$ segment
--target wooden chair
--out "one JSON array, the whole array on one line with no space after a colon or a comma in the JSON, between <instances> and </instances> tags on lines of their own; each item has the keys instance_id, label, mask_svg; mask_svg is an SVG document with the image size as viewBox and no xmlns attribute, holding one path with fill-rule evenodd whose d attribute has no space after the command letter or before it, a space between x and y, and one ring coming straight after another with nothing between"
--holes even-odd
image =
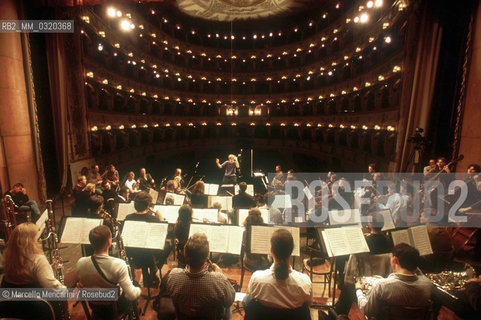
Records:
<instances>
[{"instance_id":1,"label":"wooden chair","mask_svg":"<svg viewBox=\"0 0 481 320\"><path fill-rule=\"evenodd\" d=\"M382 317L375 319L381 320L385 319L394 320L430 320L432 315L432 301L429 305L423 306L414 306L394 305L388 304L383 308Z\"/></svg>"}]
</instances>

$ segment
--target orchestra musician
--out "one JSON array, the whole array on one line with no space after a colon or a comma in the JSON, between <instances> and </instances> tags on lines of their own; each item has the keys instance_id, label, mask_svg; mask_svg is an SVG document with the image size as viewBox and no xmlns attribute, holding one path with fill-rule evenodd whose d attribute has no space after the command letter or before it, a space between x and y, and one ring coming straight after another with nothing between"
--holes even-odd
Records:
<instances>
[{"instance_id":1,"label":"orchestra musician","mask_svg":"<svg viewBox=\"0 0 481 320\"><path fill-rule=\"evenodd\" d=\"M55 277L51 266L43 252L39 242L37 241L38 237L38 227L32 223L23 223L18 225L11 234L4 253L4 258L6 262L4 266L4 277L2 283L2 287L7 288L61 288L65 287Z\"/></svg>"},{"instance_id":2,"label":"orchestra musician","mask_svg":"<svg viewBox=\"0 0 481 320\"><path fill-rule=\"evenodd\" d=\"M173 302L178 308L177 312L179 319L197 319L205 317L207 313L213 315L212 319L231 319L232 315L230 307L234 301L235 291L230 282L219 267L208 260L209 252L209 243L206 235L201 233L196 233L189 238L184 247L184 255L187 265L185 268L174 268L166 277L166 288L168 293L172 298Z\"/></svg>"},{"instance_id":3,"label":"orchestra musician","mask_svg":"<svg viewBox=\"0 0 481 320\"><path fill-rule=\"evenodd\" d=\"M205 186L204 182L202 180L198 180L192 187L191 194L191 204L193 208L207 208L208 206L208 199L207 195L204 194Z\"/></svg>"},{"instance_id":4,"label":"orchestra musician","mask_svg":"<svg viewBox=\"0 0 481 320\"><path fill-rule=\"evenodd\" d=\"M100 169L98 165L97 164L93 164L95 165L92 165L88 180L89 183L93 183L97 185L100 185L102 182L102 177L100 173Z\"/></svg>"},{"instance_id":5,"label":"orchestra musician","mask_svg":"<svg viewBox=\"0 0 481 320\"><path fill-rule=\"evenodd\" d=\"M141 289L134 286L129 274L128 267L125 261L121 259L109 256L109 249L112 244L112 235L110 229L105 226L97 226L89 232L89 240L94 250L93 254L88 257L83 257L78 260L76 267L77 271L82 287L89 288L114 288L120 285L121 291L117 304L119 315L128 308L128 300L135 300L141 295ZM113 312L109 305L89 304L92 310L96 319L112 319Z\"/></svg>"},{"instance_id":6,"label":"orchestra musician","mask_svg":"<svg viewBox=\"0 0 481 320\"><path fill-rule=\"evenodd\" d=\"M145 285L154 287L159 285L160 281L156 274L156 273L166 261L171 248L169 242L165 242L163 250L156 250L140 248L126 248L127 256L131 257L135 265L141 268ZM158 222L163 220L159 212L155 212L150 209L152 202L152 197L146 192L138 192L134 199L134 205L136 212L126 216L125 221L131 220L135 221Z\"/></svg>"},{"instance_id":7,"label":"orchestra musician","mask_svg":"<svg viewBox=\"0 0 481 320\"><path fill-rule=\"evenodd\" d=\"M141 168L139 177L137 181L138 183L138 188L142 191L144 191L150 188L154 188L154 184L155 182L151 175L147 173L145 168Z\"/></svg>"},{"instance_id":8,"label":"orchestra musician","mask_svg":"<svg viewBox=\"0 0 481 320\"><path fill-rule=\"evenodd\" d=\"M174 189L175 193L181 193L182 191L182 185L184 182L183 178L182 177L182 170L179 168L178 167L175 171L173 179L174 183Z\"/></svg>"},{"instance_id":9,"label":"orchestra musician","mask_svg":"<svg viewBox=\"0 0 481 320\"><path fill-rule=\"evenodd\" d=\"M137 182L135 179L135 175L133 171L130 171L128 175L128 177L124 184L124 186L128 188L130 191L131 196L139 191Z\"/></svg>"},{"instance_id":10,"label":"orchestra musician","mask_svg":"<svg viewBox=\"0 0 481 320\"><path fill-rule=\"evenodd\" d=\"M239 163L238 160L236 156L232 154L230 154L227 161L225 161L221 164L220 165L220 161L217 157L216 159L216 163L219 169L225 169L225 170L222 182L224 184L236 184L237 182L236 169L240 168L239 167Z\"/></svg>"},{"instance_id":11,"label":"orchestra musician","mask_svg":"<svg viewBox=\"0 0 481 320\"><path fill-rule=\"evenodd\" d=\"M114 165L112 164L110 164L107 168L103 175L102 174L102 179L105 181L110 182L113 189L116 190L119 188L119 174Z\"/></svg>"},{"instance_id":12,"label":"orchestra musician","mask_svg":"<svg viewBox=\"0 0 481 320\"><path fill-rule=\"evenodd\" d=\"M17 183L11 187L13 188L4 194L10 196L14 204L14 211L19 213L24 212L31 211L31 218L34 223L40 216L40 210L36 201L34 200L30 200L27 194L27 192L22 183Z\"/></svg>"}]
</instances>

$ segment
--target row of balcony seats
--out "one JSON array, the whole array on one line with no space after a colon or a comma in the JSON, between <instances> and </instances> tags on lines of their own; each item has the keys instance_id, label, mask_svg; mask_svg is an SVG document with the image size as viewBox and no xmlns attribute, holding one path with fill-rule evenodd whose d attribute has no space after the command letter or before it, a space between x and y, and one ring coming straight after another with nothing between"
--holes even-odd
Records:
<instances>
[{"instance_id":1,"label":"row of balcony seats","mask_svg":"<svg viewBox=\"0 0 481 320\"><path fill-rule=\"evenodd\" d=\"M225 125L223 126L167 127L114 130L102 130L91 133L91 142L93 153L97 156L136 147L173 142L183 141L193 145L201 146L198 140L223 139L252 139L253 145L257 142L261 144L269 140L292 141L299 143L308 144L307 147L312 147L316 144L324 144L351 149L372 154L379 157L390 157L394 152L396 133L383 130L368 130L354 129L301 127L289 126L284 127L275 125L270 127L241 125L233 126Z\"/></svg>"},{"instance_id":2,"label":"row of balcony seats","mask_svg":"<svg viewBox=\"0 0 481 320\"><path fill-rule=\"evenodd\" d=\"M345 51L340 57L338 51L351 50L353 59L344 62L350 62L353 68L347 68L346 76L351 77L380 64L402 48L402 38L391 31L390 35L393 40L388 44L384 42L384 37L380 36L377 40L371 43L361 52L354 54L354 49L361 44L353 45L353 40L362 36L349 32L325 41L323 47L319 46L304 48L301 52L296 52L297 46L293 47L289 54L282 56L280 51L276 54L266 49L264 56L253 59L249 57L230 59L231 52L226 53L222 58L215 58L219 54L211 51L204 57L199 54L189 54L184 50L178 51L171 48L166 51L164 45L153 45L150 41L139 39L134 45L139 48L147 55L159 59L159 63L163 62L169 64L171 70L176 67L192 69L200 72L204 71L219 72L263 72L284 70L288 69L305 68L309 65L318 62L324 65L330 65L334 59L339 59L347 53ZM127 63L131 58L122 54L119 50L103 42L96 34L85 32L82 37L83 41L84 54L109 68L125 74L126 76L141 77L140 63L135 67ZM102 43L102 51L98 50L98 44ZM270 58L265 57L269 53L274 55ZM364 59L357 59L362 55ZM112 55L115 51L117 56ZM298 69L291 72L296 73ZM292 55L294 51L296 56Z\"/></svg>"},{"instance_id":3,"label":"row of balcony seats","mask_svg":"<svg viewBox=\"0 0 481 320\"><path fill-rule=\"evenodd\" d=\"M369 112L379 110L395 108L399 106L402 86L401 79L395 78L351 93L315 102L288 103L279 105L273 104L262 107L262 115L279 116L295 116L328 115L357 112ZM110 87L102 86L92 81L85 86L88 106L89 110L145 115L170 115L221 116L226 115L226 107L216 106L205 104L197 104L172 102L145 97L120 91ZM239 116L248 116L248 107L238 107ZM205 97L207 101L210 97Z\"/></svg>"}]
</instances>

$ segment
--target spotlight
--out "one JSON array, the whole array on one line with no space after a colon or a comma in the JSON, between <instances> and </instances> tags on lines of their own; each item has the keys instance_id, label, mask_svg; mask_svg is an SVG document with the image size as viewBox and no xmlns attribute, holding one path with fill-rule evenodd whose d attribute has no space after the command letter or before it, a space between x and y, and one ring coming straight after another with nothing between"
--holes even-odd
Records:
<instances>
[{"instance_id":1,"label":"spotlight","mask_svg":"<svg viewBox=\"0 0 481 320\"><path fill-rule=\"evenodd\" d=\"M357 16L352 20L356 23L359 23L360 19L359 16Z\"/></svg>"},{"instance_id":2,"label":"spotlight","mask_svg":"<svg viewBox=\"0 0 481 320\"><path fill-rule=\"evenodd\" d=\"M129 20L125 19L123 19L120 23L120 29L124 31L130 31L131 29L131 24Z\"/></svg>"},{"instance_id":3,"label":"spotlight","mask_svg":"<svg viewBox=\"0 0 481 320\"><path fill-rule=\"evenodd\" d=\"M375 0L375 7L379 8L380 7L383 5L383 0Z\"/></svg>"},{"instance_id":4,"label":"spotlight","mask_svg":"<svg viewBox=\"0 0 481 320\"><path fill-rule=\"evenodd\" d=\"M390 44L392 40L390 36L386 36L384 39L385 42L389 44L389 42Z\"/></svg>"},{"instance_id":5,"label":"spotlight","mask_svg":"<svg viewBox=\"0 0 481 320\"><path fill-rule=\"evenodd\" d=\"M107 10L107 15L112 18L116 16L116 12L115 8L111 7L110 6Z\"/></svg>"},{"instance_id":6,"label":"spotlight","mask_svg":"<svg viewBox=\"0 0 481 320\"><path fill-rule=\"evenodd\" d=\"M372 8L374 6L374 2L372 1L368 1L366 5L368 9L369 8Z\"/></svg>"},{"instance_id":7,"label":"spotlight","mask_svg":"<svg viewBox=\"0 0 481 320\"><path fill-rule=\"evenodd\" d=\"M98 45L98 51L102 51L103 50L103 46L100 42Z\"/></svg>"},{"instance_id":8,"label":"spotlight","mask_svg":"<svg viewBox=\"0 0 481 320\"><path fill-rule=\"evenodd\" d=\"M366 23L369 19L369 15L366 13L362 13L364 14L361 14L360 18L360 22L362 23Z\"/></svg>"},{"instance_id":9,"label":"spotlight","mask_svg":"<svg viewBox=\"0 0 481 320\"><path fill-rule=\"evenodd\" d=\"M255 33L253 36L253 39L257 39L257 35Z\"/></svg>"}]
</instances>

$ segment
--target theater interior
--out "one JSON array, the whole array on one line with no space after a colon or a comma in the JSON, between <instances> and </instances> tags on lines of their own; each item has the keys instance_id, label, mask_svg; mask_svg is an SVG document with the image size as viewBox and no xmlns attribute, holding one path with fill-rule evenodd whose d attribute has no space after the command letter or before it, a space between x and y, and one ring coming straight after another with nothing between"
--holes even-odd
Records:
<instances>
[{"instance_id":1,"label":"theater interior","mask_svg":"<svg viewBox=\"0 0 481 320\"><path fill-rule=\"evenodd\" d=\"M175 205L192 204L195 221L213 228L210 234L221 237L213 226L234 225L252 235L239 212L256 206L267 212L263 220L270 228L290 227L295 241L292 268L307 275L312 283L313 298L309 308L311 319L336 319L336 303L346 291L349 275L372 277L359 271L359 251L349 248L337 255L328 230L357 227L361 235L373 232L366 221L336 224L314 220L312 212L347 210L331 205L337 193L353 195L347 209L363 217L372 217L372 212L386 210L394 225L385 235L396 245L396 233L423 227L424 237L418 248L414 234L409 236L421 254L420 268L434 284L428 319L477 319L481 318L481 279L476 294L468 294L463 285L481 275L481 168L481 6L478 0L453 1L403 0L43 0L1 0L0 5L0 189L2 195L0 253L4 251L15 228L25 222L36 222L40 230L39 242L54 271L70 289L78 285L77 260L89 255L88 230L84 236L87 242L61 240L84 227L82 219L104 218L120 228L115 243L125 223L120 218L120 210L134 210L136 194L150 193L153 211L160 210L168 225L164 239L172 250L157 272L159 280L179 265L178 244L174 229L178 218L167 219L166 201L171 195ZM236 291L246 295L253 270L242 261L252 245L241 236L239 250L211 252L209 256L235 286ZM147 285L142 270L133 264L133 275L143 294L137 300L138 314L132 318L164 319L159 311L159 286ZM356 206L368 190L359 195L345 186L354 180L376 182L383 179L396 181L398 190L372 188L369 207ZM440 201L426 194L426 184L461 181L469 192L464 203L457 206L446 184ZM301 200L307 209L312 197L313 211L292 210L289 181L296 181L308 198ZM85 304L69 301L65 312L56 318L87 319L92 311ZM234 207L239 182L245 182L254 205ZM355 300L344 313L348 319L365 319L362 309ZM127 176L132 172L137 180L142 167L152 179L145 190ZM232 304L232 319L243 319L246 313L240 300ZM194 204L197 181L201 182L207 205ZM420 216L400 226L394 211ZM116 199L125 187L132 202L122 208ZM423 220L428 212L446 216L439 224ZM92 209L92 196L103 198L102 209ZM448 212L466 217L461 224L447 217ZM27 23L18 31L21 21L40 21L32 31ZM17 194L28 195L29 202L14 203ZM322 181L323 186L308 194L313 181ZM0 256L0 274L10 262ZM211 221L208 210L226 221ZM231 174L228 168L231 155L236 166ZM17 31L11 29L7 21L18 21ZM81 196L92 182L92 192ZM274 222L273 211L278 212L280 221ZM221 209L211 209L222 200ZM278 202L288 196L289 204ZM124 241L128 250L133 240ZM425 244L431 250L422 255Z\"/></svg>"}]
</instances>

